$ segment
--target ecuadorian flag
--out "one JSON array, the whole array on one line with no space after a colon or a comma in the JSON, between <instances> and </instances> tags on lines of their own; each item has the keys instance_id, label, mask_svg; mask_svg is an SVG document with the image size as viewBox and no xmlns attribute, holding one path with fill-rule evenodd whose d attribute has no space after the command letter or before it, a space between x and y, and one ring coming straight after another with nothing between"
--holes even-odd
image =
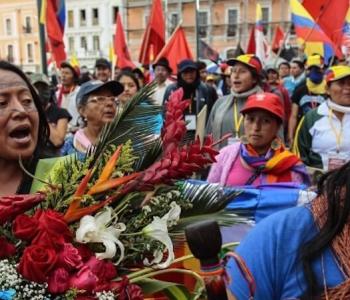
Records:
<instances>
[{"instance_id":1,"label":"ecuadorian flag","mask_svg":"<svg viewBox=\"0 0 350 300\"><path fill-rule=\"evenodd\" d=\"M301 3L297 0L290 0L290 3L292 15L292 21L294 25L296 33L298 37L298 42L303 45L305 45L305 54L309 56L314 53L318 53L324 57L326 62L328 62L330 57L335 54L333 44L329 37L324 33L320 27L314 20Z\"/></svg>"}]
</instances>

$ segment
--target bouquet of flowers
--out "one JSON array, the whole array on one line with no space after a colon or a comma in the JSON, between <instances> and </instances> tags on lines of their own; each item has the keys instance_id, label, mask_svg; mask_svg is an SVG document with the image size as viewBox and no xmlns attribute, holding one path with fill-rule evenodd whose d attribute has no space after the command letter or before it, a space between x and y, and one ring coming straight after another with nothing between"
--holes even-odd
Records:
<instances>
[{"instance_id":1,"label":"bouquet of flowers","mask_svg":"<svg viewBox=\"0 0 350 300\"><path fill-rule=\"evenodd\" d=\"M153 86L147 86L118 114L113 122L104 128L99 140L82 161L72 156L58 160L48 174L36 174L36 179L46 184L35 184L38 191L31 195L17 195L0 198L0 299L143 299L143 288L149 294L163 290L171 294L178 285L159 285L160 280L150 279L171 269L166 268L182 259L175 257L175 247L184 241L183 228L195 220L213 217L222 225L230 225L241 220L231 212L223 210L226 205L238 192L224 193L220 186L207 184L201 185L185 180L215 161L216 151L211 137L185 145L180 144L186 132L186 124L182 115L190 101L183 101L181 89L172 94L167 106L164 124L160 138L153 134L154 118L161 110L149 100ZM200 288L190 292L181 287L184 298L195 299L203 292ZM199 276L188 270L178 270L195 276L198 280Z\"/></svg>"}]
</instances>

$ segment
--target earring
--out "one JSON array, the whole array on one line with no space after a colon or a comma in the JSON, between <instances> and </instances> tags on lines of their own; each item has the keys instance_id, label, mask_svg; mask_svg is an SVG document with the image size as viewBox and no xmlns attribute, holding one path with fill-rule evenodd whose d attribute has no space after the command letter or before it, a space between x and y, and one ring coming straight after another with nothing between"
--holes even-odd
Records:
<instances>
[{"instance_id":1,"label":"earring","mask_svg":"<svg viewBox=\"0 0 350 300\"><path fill-rule=\"evenodd\" d=\"M240 137L241 143L246 145L250 143L249 142L248 139L246 135L243 135Z\"/></svg>"},{"instance_id":2,"label":"earring","mask_svg":"<svg viewBox=\"0 0 350 300\"><path fill-rule=\"evenodd\" d=\"M277 150L281 147L281 143L279 139L277 138L275 138L271 143L271 149L276 151Z\"/></svg>"}]
</instances>

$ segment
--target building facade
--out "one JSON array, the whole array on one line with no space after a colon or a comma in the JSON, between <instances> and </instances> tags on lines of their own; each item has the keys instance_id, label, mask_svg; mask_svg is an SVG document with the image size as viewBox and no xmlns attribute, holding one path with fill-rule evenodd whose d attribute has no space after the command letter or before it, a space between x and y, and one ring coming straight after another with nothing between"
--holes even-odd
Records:
<instances>
[{"instance_id":1,"label":"building facade","mask_svg":"<svg viewBox=\"0 0 350 300\"><path fill-rule=\"evenodd\" d=\"M36 0L0 0L0 57L13 63L21 67L25 71L35 72L40 70L40 47L38 27L38 12Z\"/></svg>"},{"instance_id":2,"label":"building facade","mask_svg":"<svg viewBox=\"0 0 350 300\"><path fill-rule=\"evenodd\" d=\"M225 59L233 54L239 42L244 50L249 37L250 29L255 24L256 4L257 0L199 0L198 21L198 37L219 52L221 57ZM163 2L163 8L166 17L167 37L169 37L173 31L180 22L186 33L187 39L193 51L193 55L196 56L196 44L196 0L168 0ZM126 0L123 7L127 22L125 26L128 43L133 60L137 60L142 38L150 12L152 0ZM268 40L271 41L275 26L280 25L287 33L291 27L290 19L289 0L258 0L262 7L262 13L264 25L264 30Z\"/></svg>"},{"instance_id":3,"label":"building facade","mask_svg":"<svg viewBox=\"0 0 350 300\"><path fill-rule=\"evenodd\" d=\"M66 0L66 16L65 39L66 50L68 58L74 55L78 58L80 66L86 65L91 69L94 65L96 58L103 57L109 58L109 51L110 47L113 47L113 42L115 31L116 12L121 9L121 1L115 0L91 0L87 1L77 0Z\"/></svg>"}]
</instances>

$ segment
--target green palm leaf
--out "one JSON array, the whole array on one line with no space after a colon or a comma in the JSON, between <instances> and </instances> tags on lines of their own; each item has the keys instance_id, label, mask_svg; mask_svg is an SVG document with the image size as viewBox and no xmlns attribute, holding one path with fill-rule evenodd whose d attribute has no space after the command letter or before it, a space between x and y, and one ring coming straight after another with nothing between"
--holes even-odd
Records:
<instances>
[{"instance_id":1,"label":"green palm leaf","mask_svg":"<svg viewBox=\"0 0 350 300\"><path fill-rule=\"evenodd\" d=\"M193 181L186 181L182 182L179 182L180 188L181 193L183 198L187 199L192 205L192 207L182 212L182 217L186 217L200 214L204 214L217 212L223 210L232 199L238 196L242 192L239 190L226 190L218 184L205 183L201 182Z\"/></svg>"},{"instance_id":2,"label":"green palm leaf","mask_svg":"<svg viewBox=\"0 0 350 300\"><path fill-rule=\"evenodd\" d=\"M240 194L241 190L235 190L225 191L223 187L217 184L204 183L198 184L198 182L185 181L179 183L182 196L192 204L191 208L182 211L180 219L175 227L171 228L170 233L172 238L175 243L185 241L184 230L186 226L204 220L213 219L217 221L220 226L231 226L240 223L246 223L249 219L236 215L233 211L225 210L225 208L229 202Z\"/></svg>"},{"instance_id":3,"label":"green palm leaf","mask_svg":"<svg viewBox=\"0 0 350 300\"><path fill-rule=\"evenodd\" d=\"M116 118L110 123L103 128L98 141L94 148L89 150L89 155L93 157L91 164L93 166L106 149L110 144L119 145L124 143L128 140L131 140L133 144L134 154L139 155L148 150L154 146L154 129L159 122L156 117L162 112L162 107L154 105L150 97L154 93L155 84L150 84L141 89L132 99L129 103L126 104L121 112L117 114Z\"/></svg>"}]
</instances>

